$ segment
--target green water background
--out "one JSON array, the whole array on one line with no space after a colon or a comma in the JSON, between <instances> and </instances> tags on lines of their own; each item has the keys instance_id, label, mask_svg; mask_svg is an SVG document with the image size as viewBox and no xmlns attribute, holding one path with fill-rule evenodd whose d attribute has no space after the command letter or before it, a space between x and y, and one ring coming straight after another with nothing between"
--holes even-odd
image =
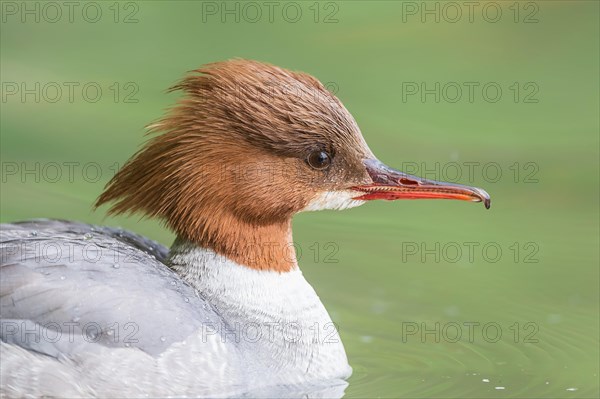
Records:
<instances>
[{"instance_id":1,"label":"green water background","mask_svg":"<svg viewBox=\"0 0 600 399\"><path fill-rule=\"evenodd\" d=\"M498 21L486 2L478 2L470 22L467 7L460 1L461 19L447 3L374 1L276 3L272 23L262 2L260 18L242 3L228 2L227 7L240 9L239 23L234 15L220 15L221 2L145 1L131 3L98 2L103 13L98 22L85 21L80 2L70 23L66 8L56 23L53 10L38 2L40 20L17 13L4 2L0 37L3 92L0 115L2 174L0 214L3 222L39 217L61 218L126 227L169 245L174 237L156 222L121 217L105 218L105 208L93 213L90 206L112 174L143 143L144 125L159 117L178 95L163 92L187 71L209 62L236 57L257 59L313 74L334 90L357 120L369 145L383 162L432 178L444 178L485 188L494 197L490 212L478 204L443 201L380 202L347 211L306 213L294 218L294 238L301 250L300 265L337 322L354 371L346 397L599 397L599 3L595 1L496 2L503 13ZM31 88L40 83L40 102L34 96L7 93L24 82ZM434 95L408 94L407 89L433 88L440 82L439 103ZM93 82L104 90L100 99L93 103L94 92L82 93L83 85ZM64 90L57 102L53 91L50 82L57 82ZM65 82L78 82L70 102ZM471 102L465 82L478 83ZM425 7L439 7L439 16L421 13ZM456 85L463 89L462 98L454 102ZM493 88L499 86L503 93L495 103ZM92 8L85 17L95 19Z\"/></svg>"}]
</instances>

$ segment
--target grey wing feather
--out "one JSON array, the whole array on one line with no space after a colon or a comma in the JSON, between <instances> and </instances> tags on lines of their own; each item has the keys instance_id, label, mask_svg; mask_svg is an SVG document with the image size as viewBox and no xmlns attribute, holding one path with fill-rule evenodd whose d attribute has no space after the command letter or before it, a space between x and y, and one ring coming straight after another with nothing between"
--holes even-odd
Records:
<instances>
[{"instance_id":1,"label":"grey wing feather","mask_svg":"<svg viewBox=\"0 0 600 399\"><path fill-rule=\"evenodd\" d=\"M122 230L57 220L39 220L28 222L0 225L0 314L2 321L0 339L6 343L18 345L26 349L54 357L83 350L90 350L99 345L103 347L135 347L151 355L158 355L175 342L183 341L205 323L219 323L220 318L203 298L190 286L164 264L169 251L164 246L138 235Z\"/></svg>"}]
</instances>

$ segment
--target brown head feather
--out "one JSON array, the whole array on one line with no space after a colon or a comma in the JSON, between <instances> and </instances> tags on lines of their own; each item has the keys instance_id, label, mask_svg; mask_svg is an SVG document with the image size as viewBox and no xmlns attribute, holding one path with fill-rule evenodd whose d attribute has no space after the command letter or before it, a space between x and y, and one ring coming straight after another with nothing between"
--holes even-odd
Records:
<instances>
[{"instance_id":1,"label":"brown head feather","mask_svg":"<svg viewBox=\"0 0 600 399\"><path fill-rule=\"evenodd\" d=\"M291 217L306 206L318 193L347 187L368 177L360 161L371 154L354 120L338 99L313 77L260 62L237 59L211 64L195 71L170 90L183 90L185 95L165 117L151 127L151 131L158 134L130 159L108 184L95 206L114 201L109 213L114 214L142 212L147 216L160 218L181 237L250 267L283 271L289 270L296 264L291 239ZM332 164L327 171L311 169L306 162L308 155L314 150L323 150L332 154Z\"/></svg>"}]
</instances>

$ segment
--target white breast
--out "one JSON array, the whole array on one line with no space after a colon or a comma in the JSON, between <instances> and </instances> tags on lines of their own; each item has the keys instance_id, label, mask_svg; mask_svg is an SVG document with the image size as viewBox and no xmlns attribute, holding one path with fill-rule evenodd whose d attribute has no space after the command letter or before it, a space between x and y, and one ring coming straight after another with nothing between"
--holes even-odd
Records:
<instances>
[{"instance_id":1,"label":"white breast","mask_svg":"<svg viewBox=\"0 0 600 399\"><path fill-rule=\"evenodd\" d=\"M223 318L227 326L216 326L217 330L227 328L232 331L225 337L236 342L245 357L255 366L256 378L265 379L264 370L269 369L269 375L282 383L292 383L316 379L347 378L351 373L342 342L335 326L314 290L303 277L302 273L297 267L288 273L258 270L239 265L211 251L180 241L172 247L170 259L171 266L202 294Z\"/></svg>"}]
</instances>

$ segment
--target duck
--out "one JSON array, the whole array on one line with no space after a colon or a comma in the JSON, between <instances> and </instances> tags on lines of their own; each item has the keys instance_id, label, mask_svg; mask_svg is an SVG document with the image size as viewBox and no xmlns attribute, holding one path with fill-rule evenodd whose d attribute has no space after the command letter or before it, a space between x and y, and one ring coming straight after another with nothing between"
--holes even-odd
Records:
<instances>
[{"instance_id":1,"label":"duck","mask_svg":"<svg viewBox=\"0 0 600 399\"><path fill-rule=\"evenodd\" d=\"M41 219L1 224L0 335L0 388L4 397L232 397L237 396L342 397L352 370L337 329L320 298L299 269L292 234L292 217L299 212L350 209L373 200L446 199L481 202L489 209L491 196L483 189L419 178L384 165L370 150L354 118L335 95L311 75L252 60L234 59L205 65L189 73L169 90L183 93L177 103L162 118L148 126L151 137L109 181L93 207L109 205L108 215L137 214L159 220L177 236L170 248L124 229L64 220Z\"/></svg>"}]
</instances>

